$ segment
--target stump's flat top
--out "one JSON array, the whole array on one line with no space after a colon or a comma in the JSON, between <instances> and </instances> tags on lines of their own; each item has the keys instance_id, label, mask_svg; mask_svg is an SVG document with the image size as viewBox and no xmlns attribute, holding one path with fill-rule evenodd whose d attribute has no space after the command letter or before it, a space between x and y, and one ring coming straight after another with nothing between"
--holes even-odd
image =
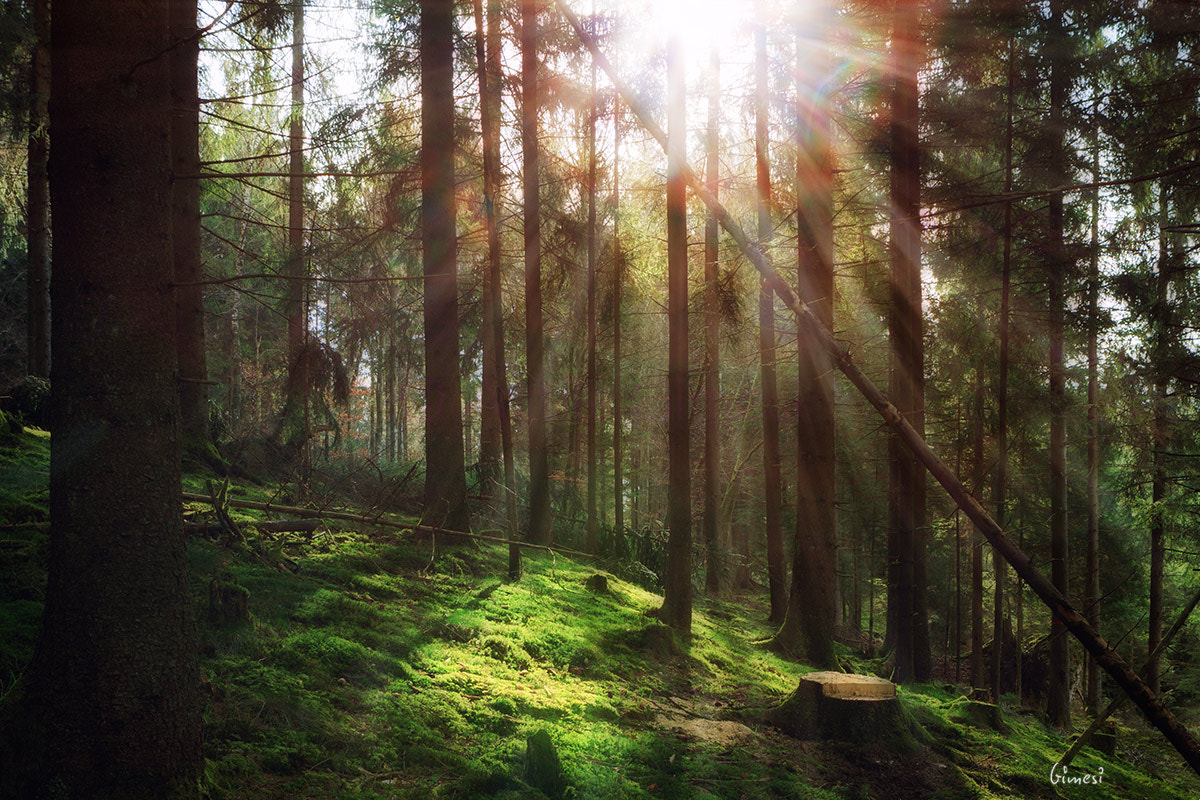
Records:
<instances>
[{"instance_id":1,"label":"stump's flat top","mask_svg":"<svg viewBox=\"0 0 1200 800\"><path fill-rule=\"evenodd\" d=\"M838 698L888 699L896 698L896 686L889 681L874 676L851 674L829 671L809 673L800 679L820 685L824 696Z\"/></svg>"}]
</instances>

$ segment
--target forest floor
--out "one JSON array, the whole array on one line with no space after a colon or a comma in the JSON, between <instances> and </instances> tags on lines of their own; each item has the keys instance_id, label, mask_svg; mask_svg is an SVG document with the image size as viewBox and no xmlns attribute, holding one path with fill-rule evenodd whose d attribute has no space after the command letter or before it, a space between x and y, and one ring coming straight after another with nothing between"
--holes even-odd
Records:
<instances>
[{"instance_id":1,"label":"forest floor","mask_svg":"<svg viewBox=\"0 0 1200 800\"><path fill-rule=\"evenodd\" d=\"M760 605L738 598L698 599L692 638L685 643L646 615L661 599L608 573L606 591L586 587L597 566L527 550L521 580L506 581L507 553L499 546L444 548L414 534L351 523L334 523L314 534L253 535L238 543L193 536L190 553L205 685L206 788L210 798L537 798L523 770L529 734L544 729L556 748L567 784L562 796L580 798L786 798L902 800L906 798L1190 798L1200 796L1200 783L1157 733L1133 717L1123 719L1114 758L1087 749L1070 768L1070 775L1100 777L1102 784L1053 784L1050 769L1070 741L1012 702L1005 704L1006 733L965 724L965 689L944 684L902 687L899 695L915 735L913 742L893 745L798 742L761 723L761 714L787 696L807 668L780 658L757 643L769 634ZM47 436L28 433L0 448L0 691L6 691L31 654L41 604L46 554ZM248 622L209 621L212 582L248 596ZM845 651L844 664L868 672L880 666ZM231 487L229 495L266 500L263 490ZM207 504L189 504L189 518L207 519Z\"/></svg>"}]
</instances>

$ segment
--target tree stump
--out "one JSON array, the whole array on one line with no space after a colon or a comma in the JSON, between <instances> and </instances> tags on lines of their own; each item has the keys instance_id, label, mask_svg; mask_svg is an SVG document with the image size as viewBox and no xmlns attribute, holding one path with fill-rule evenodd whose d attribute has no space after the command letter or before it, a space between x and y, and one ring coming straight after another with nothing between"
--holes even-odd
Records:
<instances>
[{"instance_id":1,"label":"tree stump","mask_svg":"<svg viewBox=\"0 0 1200 800\"><path fill-rule=\"evenodd\" d=\"M567 787L559 758L548 732L543 728L528 736L524 773L525 781L551 798L562 798Z\"/></svg>"},{"instance_id":2,"label":"tree stump","mask_svg":"<svg viewBox=\"0 0 1200 800\"><path fill-rule=\"evenodd\" d=\"M997 704L976 700L968 700L954 712L953 718L962 723L974 727L991 729L1003 733L1008 733L1008 727L1004 721L1002 711Z\"/></svg>"},{"instance_id":3,"label":"tree stump","mask_svg":"<svg viewBox=\"0 0 1200 800\"><path fill-rule=\"evenodd\" d=\"M1110 757L1115 755L1117 739L1117 731L1115 723L1109 720L1102 728L1093 733L1089 743L1092 748Z\"/></svg>"},{"instance_id":4,"label":"tree stump","mask_svg":"<svg viewBox=\"0 0 1200 800\"><path fill-rule=\"evenodd\" d=\"M797 739L843 741L856 743L879 742L894 744L910 744L913 738L897 697L895 685L879 677L835 672L814 672L801 677L798 687L781 705L767 713L766 721Z\"/></svg>"}]
</instances>

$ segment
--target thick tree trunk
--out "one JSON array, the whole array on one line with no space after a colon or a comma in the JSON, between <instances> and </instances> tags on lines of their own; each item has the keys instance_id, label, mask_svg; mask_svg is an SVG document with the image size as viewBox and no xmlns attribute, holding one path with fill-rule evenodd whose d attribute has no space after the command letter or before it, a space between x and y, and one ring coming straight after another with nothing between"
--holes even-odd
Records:
<instances>
[{"instance_id":1,"label":"thick tree trunk","mask_svg":"<svg viewBox=\"0 0 1200 800\"><path fill-rule=\"evenodd\" d=\"M466 494L460 375L455 215L453 55L453 0L431 0L421 5L422 181L422 204L426 417L425 453L426 459L425 524L466 532L469 528Z\"/></svg>"},{"instance_id":2,"label":"thick tree trunk","mask_svg":"<svg viewBox=\"0 0 1200 800\"><path fill-rule=\"evenodd\" d=\"M782 504L781 459L779 436L779 409L776 370L776 341L774 295L766 281L760 283L759 302L759 339L763 440L764 507L770 608L768 622L783 623L787 608L787 591L782 529ZM755 128L758 235L760 249L768 249L773 236L769 150L766 28L760 23L755 32Z\"/></svg>"},{"instance_id":3,"label":"thick tree trunk","mask_svg":"<svg viewBox=\"0 0 1200 800\"><path fill-rule=\"evenodd\" d=\"M496 26L495 36L499 36L498 24L489 19L485 34L483 0L472 0L475 23L475 50L480 99L481 133L484 162L484 215L488 241L488 257L482 269L481 324L480 331L482 354L480 430L480 463L483 493L489 498L505 479L500 470L503 446L500 425L500 403L501 391L498 385L498 372L502 367L497 354L503 343L496 340L496 315L502 313L499 301L500 285L500 253L491 247L493 232L498 236L497 188L500 179L498 158L499 138L499 64L494 75L489 57L489 43Z\"/></svg>"},{"instance_id":4,"label":"thick tree trunk","mask_svg":"<svg viewBox=\"0 0 1200 800\"><path fill-rule=\"evenodd\" d=\"M669 360L668 371L668 444L669 456L668 515L669 537L664 599L659 615L663 622L683 632L691 632L691 582L690 445L688 379L688 267L686 213L686 185L682 173L686 163L685 92L682 45L677 35L668 44L668 113L670 137L668 147L667 204Z\"/></svg>"},{"instance_id":5,"label":"thick tree trunk","mask_svg":"<svg viewBox=\"0 0 1200 800\"><path fill-rule=\"evenodd\" d=\"M1058 592L1064 596L1069 592L1066 463L1066 403L1064 350L1065 280L1066 260L1064 248L1063 194L1057 193L1050 196L1046 251L1048 289L1049 381L1050 431L1049 453L1050 539L1052 581ZM1066 162L1064 112L1067 89L1067 42L1063 26L1061 0L1051 0L1049 41L1051 69L1050 80L1050 105L1047 133L1052 148L1050 181L1052 186L1062 186L1066 181ZM1060 620L1051 619L1047 712L1050 724L1065 729L1070 725L1069 660L1068 640Z\"/></svg>"},{"instance_id":6,"label":"thick tree trunk","mask_svg":"<svg viewBox=\"0 0 1200 800\"><path fill-rule=\"evenodd\" d=\"M837 534L835 470L835 422L832 370L828 355L813 335L798 336L797 500L791 584L785 620L774 640L790 651L803 654L806 662L823 667L835 666L834 629L837 610ZM796 175L798 248L797 279L798 293L825 327L832 329L834 291L831 126L822 86L830 71L828 47L824 40L810 41L798 35L796 40L799 81L797 101L798 154ZM822 3L813 29L825 37L834 19L830 4Z\"/></svg>"},{"instance_id":7,"label":"thick tree trunk","mask_svg":"<svg viewBox=\"0 0 1200 800\"><path fill-rule=\"evenodd\" d=\"M1200 743L1094 629L995 522L982 505L972 497L949 467L942 461L886 395L862 372L846 349L820 323L776 271L769 257L754 245L742 227L710 193L690 168L683 164L683 178L699 198L717 214L720 223L754 267L773 287L800 324L814 333L830 356L831 360L929 472L1021 579L1099 662L1199 775L1200 771ZM666 135L626 86L592 38L588 36L569 7L561 0L558 7L643 125L664 150L669 149Z\"/></svg>"},{"instance_id":8,"label":"thick tree trunk","mask_svg":"<svg viewBox=\"0 0 1200 800\"><path fill-rule=\"evenodd\" d=\"M892 273L892 307L889 328L893 340L892 391L899 408L919 434L924 431L922 292L920 262L918 100L917 73L919 66L918 4L907 0L895 8L893 40L894 79L892 118L892 211L889 249ZM889 514L896 556L896 675L899 682L927 679L930 669L926 588L925 477L916 460L893 435L888 446L893 464L889 493Z\"/></svg>"},{"instance_id":9,"label":"thick tree trunk","mask_svg":"<svg viewBox=\"0 0 1200 800\"><path fill-rule=\"evenodd\" d=\"M546 397L544 379L544 354L541 259L538 120L540 104L537 49L539 0L521 0L522 98L522 121L525 291L526 348L528 410L530 518L528 536L535 543L549 543L551 535L548 458L546 436Z\"/></svg>"},{"instance_id":10,"label":"thick tree trunk","mask_svg":"<svg viewBox=\"0 0 1200 800\"><path fill-rule=\"evenodd\" d=\"M703 526L706 551L706 568L705 589L710 596L720 592L723 552L720 542L720 438L719 415L720 387L719 234L719 225L715 215L710 211L706 214L704 259L705 273L705 318L704 337L705 359L704 371L705 385L704 504ZM706 185L714 197L718 196L719 180L720 59L718 50L714 44L711 54L708 81L708 97L706 143Z\"/></svg>"},{"instance_id":11,"label":"thick tree trunk","mask_svg":"<svg viewBox=\"0 0 1200 800\"><path fill-rule=\"evenodd\" d=\"M10 698L0 728L0 796L11 798L62 796L96 798L195 797L202 768L200 678L180 502L180 452L171 234L170 72L164 54L170 42L167 4L140 2L118 8L96 0L63 1L54 8L52 60L71 69L56 70L52 80L55 156L50 175L55 221L52 420L49 575L42 626L21 698Z\"/></svg>"},{"instance_id":12,"label":"thick tree trunk","mask_svg":"<svg viewBox=\"0 0 1200 800\"><path fill-rule=\"evenodd\" d=\"M50 0L33 0L32 5L34 36L31 49L30 80L29 135L27 153L26 237L27 257L27 373L47 379L50 374L50 275L51 271L48 166L49 149L50 47Z\"/></svg>"}]
</instances>

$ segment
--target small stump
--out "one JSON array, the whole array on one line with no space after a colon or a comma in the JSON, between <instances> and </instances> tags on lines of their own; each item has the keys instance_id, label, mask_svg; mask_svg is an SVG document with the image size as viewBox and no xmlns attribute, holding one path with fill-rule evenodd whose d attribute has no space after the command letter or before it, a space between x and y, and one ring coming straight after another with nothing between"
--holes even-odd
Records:
<instances>
[{"instance_id":1,"label":"small stump","mask_svg":"<svg viewBox=\"0 0 1200 800\"><path fill-rule=\"evenodd\" d=\"M608 583L607 576L603 574L597 573L588 577L585 582L585 587L592 592L601 593L608 593Z\"/></svg>"},{"instance_id":2,"label":"small stump","mask_svg":"<svg viewBox=\"0 0 1200 800\"><path fill-rule=\"evenodd\" d=\"M1115 756L1117 739L1116 724L1109 720L1105 725L1095 732L1092 736L1089 743L1092 748L1110 757Z\"/></svg>"},{"instance_id":3,"label":"small stump","mask_svg":"<svg viewBox=\"0 0 1200 800\"><path fill-rule=\"evenodd\" d=\"M832 740L858 743L875 742L906 744L911 743L911 734L897 697L895 685L884 679L872 676L831 672L815 672L801 677L798 688L778 707L766 713L766 721L796 738L808 740Z\"/></svg>"},{"instance_id":4,"label":"small stump","mask_svg":"<svg viewBox=\"0 0 1200 800\"><path fill-rule=\"evenodd\" d=\"M969 700L957 709L954 715L955 719L964 724L979 728L987 728L1003 733L1008 732L1008 728L1004 721L1002 711L998 705L977 700Z\"/></svg>"},{"instance_id":5,"label":"small stump","mask_svg":"<svg viewBox=\"0 0 1200 800\"><path fill-rule=\"evenodd\" d=\"M549 734L544 728L528 736L524 773L525 781L551 798L562 798L566 790L566 781L559 758Z\"/></svg>"}]
</instances>

